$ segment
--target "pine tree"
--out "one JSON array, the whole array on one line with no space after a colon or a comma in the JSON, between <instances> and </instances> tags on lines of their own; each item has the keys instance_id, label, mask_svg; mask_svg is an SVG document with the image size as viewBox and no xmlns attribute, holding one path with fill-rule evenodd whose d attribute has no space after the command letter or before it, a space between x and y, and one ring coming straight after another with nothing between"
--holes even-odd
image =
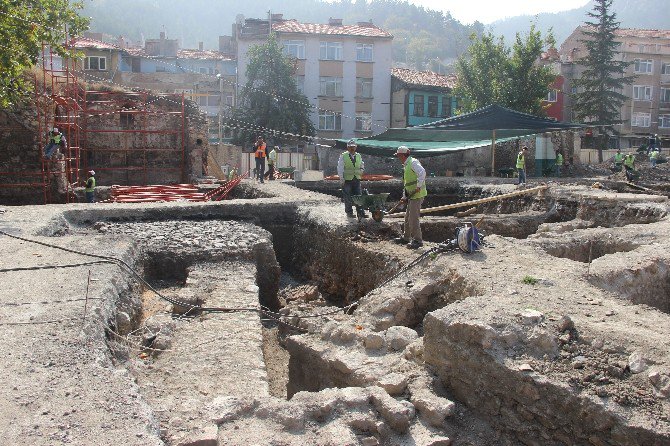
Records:
<instances>
[{"instance_id":1,"label":"pine tree","mask_svg":"<svg viewBox=\"0 0 670 446\"><path fill-rule=\"evenodd\" d=\"M573 97L574 103L573 107L577 120L584 122L599 128L600 137L596 140L600 163L603 159L602 150L606 147L609 132L617 133L613 126L622 122L620 118L620 108L626 99L625 95L621 92L624 87L632 82L633 77L624 75L629 62L616 60L617 49L619 44L615 41L616 32L619 28L620 22L616 22L616 14L611 11L612 0L595 0L594 9L587 15L594 21L586 21L582 31L585 36L581 41L586 47L587 55L576 63L585 67L580 77L573 82L578 91Z\"/></svg>"},{"instance_id":2,"label":"pine tree","mask_svg":"<svg viewBox=\"0 0 670 446\"><path fill-rule=\"evenodd\" d=\"M253 143L258 135L264 136L267 141L277 144L315 135L314 125L309 118L312 108L306 96L298 91L297 85L294 77L295 71L294 61L283 54L282 48L278 42L275 35L271 34L265 44L252 46L249 51L250 61L246 71L247 82L240 94L237 107L234 111L232 117L227 120L229 126L235 130L234 142L238 144Z\"/></svg>"}]
</instances>

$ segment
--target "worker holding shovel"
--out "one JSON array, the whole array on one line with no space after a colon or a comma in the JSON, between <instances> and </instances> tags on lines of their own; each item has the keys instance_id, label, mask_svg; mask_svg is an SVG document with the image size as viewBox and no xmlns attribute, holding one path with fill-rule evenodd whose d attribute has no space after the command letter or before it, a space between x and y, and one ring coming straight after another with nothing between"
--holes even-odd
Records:
<instances>
[{"instance_id":1,"label":"worker holding shovel","mask_svg":"<svg viewBox=\"0 0 670 446\"><path fill-rule=\"evenodd\" d=\"M400 161L403 165L404 171L403 175L404 185L403 195L401 202L407 203L403 236L394 240L397 243L404 244L411 249L416 249L423 246L422 235L419 221L421 205L427 194L425 182L426 178L426 172L418 160L410 156L410 150L405 146L400 146L394 154Z\"/></svg>"}]
</instances>

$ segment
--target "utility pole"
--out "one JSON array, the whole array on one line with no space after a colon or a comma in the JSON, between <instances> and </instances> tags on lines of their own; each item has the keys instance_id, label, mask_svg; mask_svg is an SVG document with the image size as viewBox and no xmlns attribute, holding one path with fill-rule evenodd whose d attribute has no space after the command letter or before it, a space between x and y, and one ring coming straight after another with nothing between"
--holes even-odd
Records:
<instances>
[{"instance_id":1,"label":"utility pole","mask_svg":"<svg viewBox=\"0 0 670 446\"><path fill-rule=\"evenodd\" d=\"M217 77L219 81L219 91L220 95L219 100L218 123L218 143L220 148L222 141L222 125L223 103L223 79L221 74L219 73Z\"/></svg>"}]
</instances>

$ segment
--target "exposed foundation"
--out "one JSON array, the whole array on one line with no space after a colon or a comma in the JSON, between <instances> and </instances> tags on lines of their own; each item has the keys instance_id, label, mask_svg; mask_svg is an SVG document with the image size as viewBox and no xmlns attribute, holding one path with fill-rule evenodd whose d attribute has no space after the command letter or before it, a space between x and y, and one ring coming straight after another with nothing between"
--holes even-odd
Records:
<instances>
[{"instance_id":1,"label":"exposed foundation","mask_svg":"<svg viewBox=\"0 0 670 446\"><path fill-rule=\"evenodd\" d=\"M337 198L276 183L258 187L247 182L230 202L197 204L99 205L94 208L16 208L3 215L2 229L97 254L121 256L167 299L163 299L115 265L75 267L76 274L49 276L55 284L81 279L89 267L95 271L87 320L63 331L62 338L81 336L83 356L74 364L55 342L54 364L43 369L12 361L13 378L2 396L17 406L15 421L3 415L3 441L12 444L23 438L36 445L61 443L55 418L46 437L30 431L32 421L11 391L25 399L30 381L46 390L51 374L81 376L82 385L76 401L56 384L53 397L44 391L42 405L80 404L87 410L69 436L85 444L95 438L114 438L124 444L212 445L269 444L565 445L670 445L670 381L667 234L667 200L555 186L544 194L480 206L465 218L450 213L422 219L427 249L450 238L463 221L479 222L488 244L479 253L448 252L429 256L414 268L385 283L420 253L391 243L402 222L386 217L382 223L348 221ZM437 186L431 206L489 196L511 190L513 186L471 185L449 181ZM2 249L6 256L14 249L28 263L34 260L32 245L10 239ZM36 325L17 336L39 339L48 335ZM51 317L80 317L81 307L74 305ZM29 299L12 286L2 297ZM22 312L3 312L3 320L22 320ZM44 247L50 262L60 261L58 254ZM104 424L97 417L110 412L116 415ZM30 272L12 271L17 282ZM69 252L62 260L73 262L80 258ZM108 404L96 405L102 390ZM126 385L134 396L119 396ZM54 291L34 290L53 299ZM36 321L50 315L32 312ZM151 428L138 432L133 423ZM91 369L103 377L95 382Z\"/></svg>"}]
</instances>

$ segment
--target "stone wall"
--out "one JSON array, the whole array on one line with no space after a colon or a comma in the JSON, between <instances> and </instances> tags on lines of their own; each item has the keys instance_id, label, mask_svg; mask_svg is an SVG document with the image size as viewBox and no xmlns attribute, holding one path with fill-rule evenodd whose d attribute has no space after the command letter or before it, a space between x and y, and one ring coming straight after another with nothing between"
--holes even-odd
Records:
<instances>
[{"instance_id":1,"label":"stone wall","mask_svg":"<svg viewBox=\"0 0 670 446\"><path fill-rule=\"evenodd\" d=\"M228 165L229 167L236 167L239 171L241 163L242 148L231 144L211 144L209 149L213 156L220 166Z\"/></svg>"},{"instance_id":2,"label":"stone wall","mask_svg":"<svg viewBox=\"0 0 670 446\"><path fill-rule=\"evenodd\" d=\"M144 104L135 93L117 92L115 96L116 104L104 103L111 97L95 93L87 95L89 111L95 111L81 120L80 144L82 148L80 177L85 179L85 168L96 170L98 185L114 185L165 184L192 181L203 176L208 148L206 117L200 112L195 103L189 101L185 104L184 131L182 136L182 118L180 114L166 114L181 111L181 98L149 96L146 101L146 114L134 112L145 108ZM43 204L47 194L49 202L64 202L66 186L63 161L50 164L51 175L42 176L42 164L43 138L38 133L37 109L34 102L30 101L10 110L0 110L0 204L20 205L25 204ZM43 122L53 122L54 106L47 104L42 112L48 115ZM70 145L74 145L75 138L66 129L61 129L66 136ZM119 106L128 110L128 114L117 112ZM47 187L42 185L46 178ZM182 137L184 150L182 155Z\"/></svg>"}]
</instances>

